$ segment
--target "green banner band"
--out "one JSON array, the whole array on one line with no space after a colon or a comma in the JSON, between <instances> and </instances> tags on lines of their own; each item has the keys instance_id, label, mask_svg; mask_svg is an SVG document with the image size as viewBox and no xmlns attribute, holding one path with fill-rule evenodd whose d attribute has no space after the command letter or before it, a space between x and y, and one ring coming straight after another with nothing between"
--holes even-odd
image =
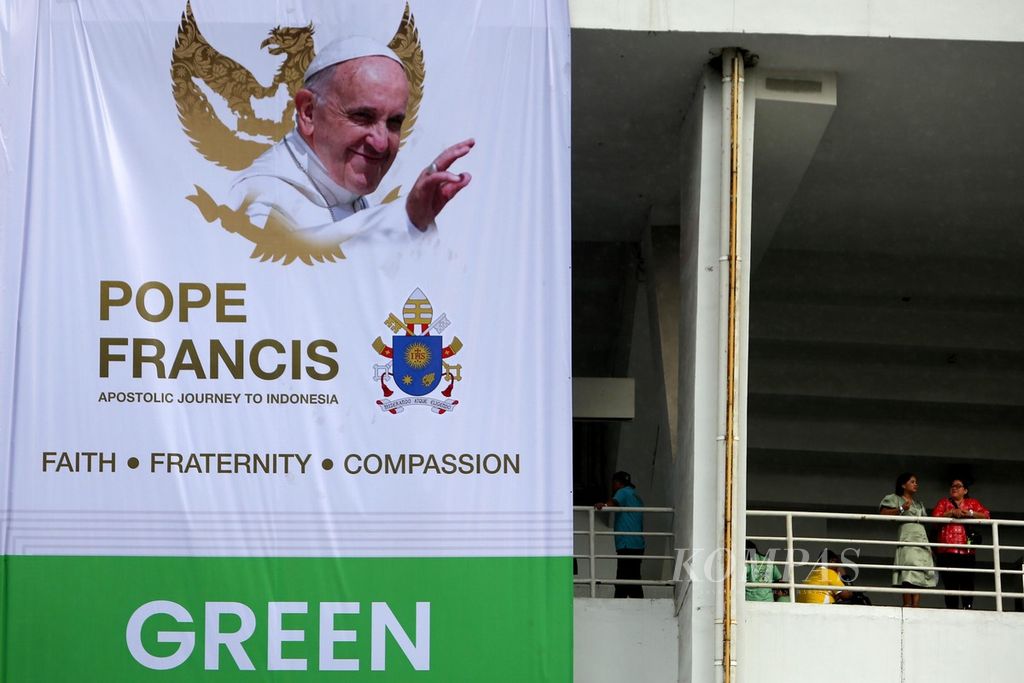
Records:
<instances>
[{"instance_id":1,"label":"green banner band","mask_svg":"<svg viewBox=\"0 0 1024 683\"><path fill-rule=\"evenodd\" d=\"M570 558L343 558L75 557L5 556L2 681L47 681L132 682L141 680L178 681L303 681L308 680L433 682L572 681L572 587Z\"/></svg>"}]
</instances>

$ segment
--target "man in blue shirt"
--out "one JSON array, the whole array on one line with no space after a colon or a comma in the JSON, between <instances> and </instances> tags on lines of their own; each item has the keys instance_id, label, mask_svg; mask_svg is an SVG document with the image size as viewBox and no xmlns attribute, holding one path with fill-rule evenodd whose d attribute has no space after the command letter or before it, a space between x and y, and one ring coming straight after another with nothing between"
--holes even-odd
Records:
<instances>
[{"instance_id":1,"label":"man in blue shirt","mask_svg":"<svg viewBox=\"0 0 1024 683\"><path fill-rule=\"evenodd\" d=\"M643 517L641 512L624 511L615 513L614 532L628 532L614 537L616 552L620 557L617 566L616 580L639 580L641 576L641 557L646 549L643 535L635 535L643 532ZM613 475L612 485L613 495L608 501L596 504L595 508L600 510L606 507L617 507L632 508L645 506L643 501L636 492L628 472L620 471ZM620 585L615 586L615 598L643 598L643 588L639 585Z\"/></svg>"}]
</instances>

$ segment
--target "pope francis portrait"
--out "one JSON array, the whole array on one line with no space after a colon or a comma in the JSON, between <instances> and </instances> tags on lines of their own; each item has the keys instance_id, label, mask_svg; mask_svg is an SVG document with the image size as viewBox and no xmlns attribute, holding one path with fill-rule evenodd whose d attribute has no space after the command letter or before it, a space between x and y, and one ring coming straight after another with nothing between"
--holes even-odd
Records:
<instances>
[{"instance_id":1,"label":"pope francis portrait","mask_svg":"<svg viewBox=\"0 0 1024 683\"><path fill-rule=\"evenodd\" d=\"M230 192L234 210L244 211L253 225L264 229L282 226L311 247L412 243L436 233L435 219L452 198L470 183L470 174L449 171L453 163L470 152L475 142L470 138L441 151L419 174L404 199L371 207L367 197L375 191L395 160L409 100L409 86L400 58L389 48L368 37L350 37L331 42L317 54L304 74L303 85L295 94L296 127L234 178Z\"/></svg>"}]
</instances>

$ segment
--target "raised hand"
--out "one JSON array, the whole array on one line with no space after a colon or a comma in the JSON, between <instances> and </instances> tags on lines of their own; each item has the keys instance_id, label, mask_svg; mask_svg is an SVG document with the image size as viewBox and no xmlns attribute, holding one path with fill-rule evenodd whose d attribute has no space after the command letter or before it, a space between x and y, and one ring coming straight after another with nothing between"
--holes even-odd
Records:
<instances>
[{"instance_id":1,"label":"raised hand","mask_svg":"<svg viewBox=\"0 0 1024 683\"><path fill-rule=\"evenodd\" d=\"M420 174L408 195L406 202L406 207L409 218L414 225L421 230L425 230L434 220L448 202L471 181L471 175L467 173L452 174L448 169L456 160L468 154L476 142L471 138L453 145L445 150L424 170Z\"/></svg>"}]
</instances>

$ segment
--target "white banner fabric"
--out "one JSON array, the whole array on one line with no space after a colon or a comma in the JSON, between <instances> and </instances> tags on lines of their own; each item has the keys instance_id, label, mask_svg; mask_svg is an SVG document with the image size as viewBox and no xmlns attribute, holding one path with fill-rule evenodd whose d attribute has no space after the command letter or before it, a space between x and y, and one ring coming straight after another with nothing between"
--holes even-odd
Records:
<instances>
[{"instance_id":1,"label":"white banner fabric","mask_svg":"<svg viewBox=\"0 0 1024 683\"><path fill-rule=\"evenodd\" d=\"M0 117L4 164L0 373L5 437L0 487L6 497L2 540L6 555L479 556L571 555L569 107L569 34L566 7L541 1L375 2L150 2L5 0L0 25L3 75ZM372 143L339 141L330 118L382 117L375 135L394 135L384 84L356 86L307 116L316 131L307 143L288 106L313 51L351 34L394 47L407 74L408 108L393 164L356 209L342 191L353 167L382 167ZM438 187L468 180L423 233L411 220L410 199L422 174L445 173L444 149L471 138L473 146L453 162ZM313 156L333 145L345 153L318 170ZM371 111L344 109L355 91Z\"/></svg>"}]
</instances>

